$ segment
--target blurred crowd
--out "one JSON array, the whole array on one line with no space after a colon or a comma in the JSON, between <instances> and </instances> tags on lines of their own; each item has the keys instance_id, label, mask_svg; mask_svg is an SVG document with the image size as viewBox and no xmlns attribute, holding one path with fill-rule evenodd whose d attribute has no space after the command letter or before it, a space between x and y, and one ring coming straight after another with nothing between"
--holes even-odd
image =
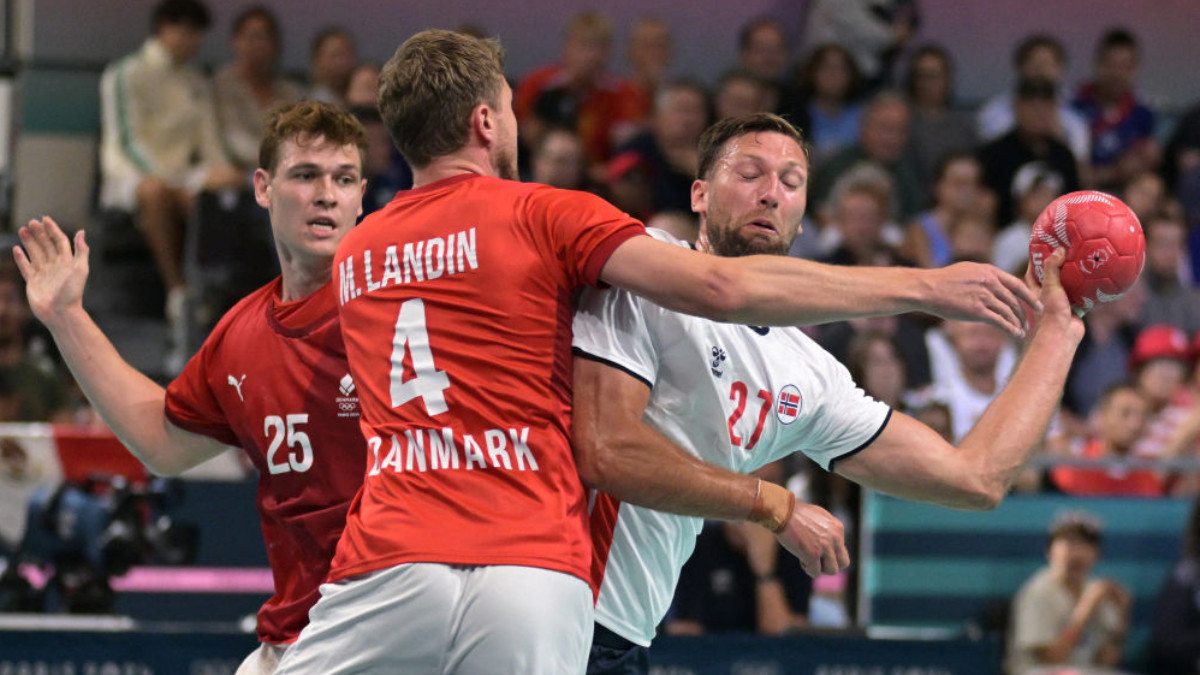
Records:
<instances>
[{"instance_id":1,"label":"blurred crowd","mask_svg":"<svg viewBox=\"0 0 1200 675\"><path fill-rule=\"evenodd\" d=\"M1053 198L1076 189L1101 189L1125 199L1143 224L1147 242L1145 271L1134 290L1086 315L1087 336L1072 367L1063 403L1040 456L1066 461L1032 466L1021 488L1084 495L1197 495L1200 472L1187 467L1200 450L1200 291L1200 102L1164 131L1163 116L1139 95L1140 37L1119 26L1095 36L1093 52L1071 55L1053 34L1012 35L1011 78L995 95L969 105L956 96L955 55L937 44L919 43L920 10L915 0L811 0L799 33L773 18L749 18L737 35L736 61L710 82L672 75L688 69L674 59L675 28L652 15L618 28L600 11L565 17L558 61L512 76L522 145L521 179L600 194L649 225L693 241L698 227L690 208L699 134L715 120L760 111L778 112L798 125L808 137L811 166L806 220L790 254L843 265L943 266L962 260L988 262L1023 276L1031 224ZM278 68L283 28L272 10L257 5L240 12L229 27L213 27L207 9L192 0L169 0L156 9L151 33L137 52L114 59L102 78L101 206L132 214L165 288L164 318L176 324L194 292L182 261L186 228L200 194L248 191L266 110L305 97L341 104L361 118L370 133L366 213L412 185L410 171L387 137L374 102L379 66L360 59L352 28L331 26L312 37L307 82L293 81ZM955 443L967 432L1008 377L1021 346L991 326L904 316L829 324L811 329L813 337L845 363L866 392L925 421ZM0 265L0 420L84 420L88 414L30 322L19 275ZM768 468L770 476L855 522L855 487L800 460ZM731 551L744 580L775 572L774 559L738 527L726 525L702 537L701 549ZM193 60L210 28L229 30L231 53L210 78ZM810 589L790 590L770 624L774 633L807 621ZM695 633L707 603L677 612L678 631ZM1065 81L1071 57L1091 63L1086 81ZM618 29L626 35L624 54L613 54ZM709 565L723 554L696 556Z\"/></svg>"}]
</instances>

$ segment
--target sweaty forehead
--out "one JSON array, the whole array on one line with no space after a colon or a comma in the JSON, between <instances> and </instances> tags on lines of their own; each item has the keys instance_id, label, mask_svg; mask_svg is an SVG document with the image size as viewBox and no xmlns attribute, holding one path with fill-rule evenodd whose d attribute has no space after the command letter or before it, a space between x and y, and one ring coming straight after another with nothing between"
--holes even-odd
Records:
<instances>
[{"instance_id":1,"label":"sweaty forehead","mask_svg":"<svg viewBox=\"0 0 1200 675\"><path fill-rule=\"evenodd\" d=\"M758 159L769 163L796 164L807 169L807 158L803 150L796 140L784 134L770 131L757 131L747 133L730 139L725 143L720 156L722 163L728 163L744 159Z\"/></svg>"}]
</instances>

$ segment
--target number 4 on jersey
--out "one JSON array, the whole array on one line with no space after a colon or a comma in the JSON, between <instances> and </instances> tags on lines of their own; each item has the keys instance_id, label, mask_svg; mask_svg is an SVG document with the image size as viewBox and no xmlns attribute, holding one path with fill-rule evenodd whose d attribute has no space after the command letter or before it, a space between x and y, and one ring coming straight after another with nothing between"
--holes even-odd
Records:
<instances>
[{"instance_id":1,"label":"number 4 on jersey","mask_svg":"<svg viewBox=\"0 0 1200 675\"><path fill-rule=\"evenodd\" d=\"M421 398L429 416L448 412L444 392L450 385L446 372L436 368L429 342L423 299L411 299L402 304L395 326L391 359L390 384L391 407L398 407L415 398ZM410 355L413 375L409 380L403 380L405 354Z\"/></svg>"}]
</instances>

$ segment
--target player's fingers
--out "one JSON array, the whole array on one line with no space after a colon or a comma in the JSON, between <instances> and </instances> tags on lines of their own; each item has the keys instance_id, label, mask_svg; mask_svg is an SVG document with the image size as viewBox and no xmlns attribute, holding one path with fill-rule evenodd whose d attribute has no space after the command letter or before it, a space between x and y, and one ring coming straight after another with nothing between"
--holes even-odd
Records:
<instances>
[{"instance_id":1,"label":"player's fingers","mask_svg":"<svg viewBox=\"0 0 1200 675\"><path fill-rule=\"evenodd\" d=\"M1027 270L1025 282L1006 272L1000 271L999 278L1001 285L1014 295L1019 302L1031 307L1038 311L1042 309L1041 302L1036 292L1027 282L1033 275L1031 270ZM1024 314L1024 307L1014 306L1019 314Z\"/></svg>"},{"instance_id":2,"label":"player's fingers","mask_svg":"<svg viewBox=\"0 0 1200 675\"><path fill-rule=\"evenodd\" d=\"M839 571L849 568L851 562L850 555L846 546L844 540L838 541L836 554Z\"/></svg>"},{"instance_id":3,"label":"player's fingers","mask_svg":"<svg viewBox=\"0 0 1200 675\"><path fill-rule=\"evenodd\" d=\"M39 236L40 224L37 220L30 222L28 226L19 229L18 236L29 260L35 268L42 265L46 258L43 246L43 237Z\"/></svg>"},{"instance_id":4,"label":"player's fingers","mask_svg":"<svg viewBox=\"0 0 1200 675\"><path fill-rule=\"evenodd\" d=\"M14 260L23 278L28 282L33 272L31 265L23 249L19 246L13 246L13 254Z\"/></svg>"},{"instance_id":5,"label":"player's fingers","mask_svg":"<svg viewBox=\"0 0 1200 675\"><path fill-rule=\"evenodd\" d=\"M1005 304L990 297L984 300L982 319L994 325L1017 338L1023 337L1024 333L1021 322L1013 312L1012 308Z\"/></svg>"},{"instance_id":6,"label":"player's fingers","mask_svg":"<svg viewBox=\"0 0 1200 675\"><path fill-rule=\"evenodd\" d=\"M1047 286L1055 288L1061 288L1061 269L1066 257L1066 251L1062 248L1056 248L1045 260L1043 264L1043 286Z\"/></svg>"},{"instance_id":7,"label":"player's fingers","mask_svg":"<svg viewBox=\"0 0 1200 675\"><path fill-rule=\"evenodd\" d=\"M67 257L71 257L72 253L69 239L55 221L48 217L44 217L43 222L45 227L50 241L55 252L60 256Z\"/></svg>"},{"instance_id":8,"label":"player's fingers","mask_svg":"<svg viewBox=\"0 0 1200 675\"><path fill-rule=\"evenodd\" d=\"M828 575L836 574L839 570L836 550L831 545L823 551L821 560L822 568L821 573Z\"/></svg>"},{"instance_id":9,"label":"player's fingers","mask_svg":"<svg viewBox=\"0 0 1200 675\"><path fill-rule=\"evenodd\" d=\"M74 237L75 257L77 260L81 258L86 261L90 250L85 240L85 233L83 229L77 231Z\"/></svg>"},{"instance_id":10,"label":"player's fingers","mask_svg":"<svg viewBox=\"0 0 1200 675\"><path fill-rule=\"evenodd\" d=\"M1009 317L1024 331L1027 327L1024 323L1023 319L1024 313L1024 307L1021 301L1011 289L1004 285L1002 278L993 290L993 299L998 302L997 310L1004 315Z\"/></svg>"}]
</instances>

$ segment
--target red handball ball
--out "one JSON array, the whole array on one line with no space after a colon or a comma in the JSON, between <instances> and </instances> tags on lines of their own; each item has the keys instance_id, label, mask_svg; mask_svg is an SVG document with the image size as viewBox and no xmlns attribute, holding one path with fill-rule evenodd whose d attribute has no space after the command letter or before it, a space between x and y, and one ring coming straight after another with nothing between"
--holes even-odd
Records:
<instances>
[{"instance_id":1,"label":"red handball ball","mask_svg":"<svg viewBox=\"0 0 1200 675\"><path fill-rule=\"evenodd\" d=\"M1061 196L1050 203L1033 224L1029 248L1030 260L1039 283L1043 277L1043 262L1057 248L1066 247L1066 257L1061 272L1061 280L1071 305L1081 314L1101 303L1111 302L1130 289L1141 274L1145 255L1145 240L1141 226L1135 214L1118 198L1098 191L1078 191Z\"/></svg>"}]
</instances>

